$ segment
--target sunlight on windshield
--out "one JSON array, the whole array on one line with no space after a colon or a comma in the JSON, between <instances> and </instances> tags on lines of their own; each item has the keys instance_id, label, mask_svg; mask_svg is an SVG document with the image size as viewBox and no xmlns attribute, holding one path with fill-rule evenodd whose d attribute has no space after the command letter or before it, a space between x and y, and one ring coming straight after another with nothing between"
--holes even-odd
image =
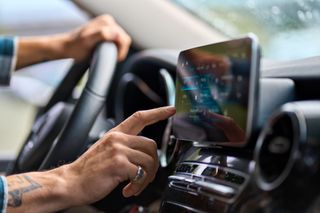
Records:
<instances>
[{"instance_id":1,"label":"sunlight on windshield","mask_svg":"<svg viewBox=\"0 0 320 213\"><path fill-rule=\"evenodd\" d=\"M255 33L258 37L262 47L263 57L270 59L285 60L310 57L320 55L320 0L248 0L244 1L234 0L171 0L182 6L226 35L230 37L238 37L249 32Z\"/></svg>"}]
</instances>

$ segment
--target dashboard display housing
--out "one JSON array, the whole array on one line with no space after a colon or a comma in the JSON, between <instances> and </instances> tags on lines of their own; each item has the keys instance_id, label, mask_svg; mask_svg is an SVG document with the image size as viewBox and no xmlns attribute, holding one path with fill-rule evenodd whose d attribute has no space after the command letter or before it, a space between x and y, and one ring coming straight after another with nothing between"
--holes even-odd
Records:
<instances>
[{"instance_id":1,"label":"dashboard display housing","mask_svg":"<svg viewBox=\"0 0 320 213\"><path fill-rule=\"evenodd\" d=\"M176 95L175 104L177 112L173 119L173 134L178 140L191 141L200 146L213 146L217 145L228 146L245 146L255 130L259 87L258 89L259 73L260 50L257 40L254 35L249 35L248 37L189 49L181 52L178 59L176 83Z\"/></svg>"}]
</instances>

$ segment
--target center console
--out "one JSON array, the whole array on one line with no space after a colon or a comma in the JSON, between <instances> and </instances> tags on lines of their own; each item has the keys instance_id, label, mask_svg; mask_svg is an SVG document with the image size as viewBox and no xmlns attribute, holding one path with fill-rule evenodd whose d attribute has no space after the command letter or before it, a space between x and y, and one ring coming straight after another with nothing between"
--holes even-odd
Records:
<instances>
[{"instance_id":1,"label":"center console","mask_svg":"<svg viewBox=\"0 0 320 213\"><path fill-rule=\"evenodd\" d=\"M161 212L248 212L252 205L256 207L252 198L264 192L256 184L253 172L256 165L253 159L255 146L260 130L272 112L284 103L294 100L294 83L289 79L259 79L259 72L260 51L256 38L251 35L245 38L189 49L181 52L179 56L176 74L176 86L175 105L178 113L169 121L172 131L165 149L161 155L161 159L175 168L173 173L168 177L167 186L161 205Z\"/></svg>"},{"instance_id":2,"label":"center console","mask_svg":"<svg viewBox=\"0 0 320 213\"><path fill-rule=\"evenodd\" d=\"M279 64L272 61L271 66L264 63L263 70L259 69L260 56L258 43L253 35L243 38L189 49L181 52L178 59L177 53L145 51L133 56L124 67L117 89L114 114L116 122L120 122L137 110L148 109L166 105L176 105L177 112L174 117L144 129L140 134L157 141L159 157L161 166L155 180L134 202L150 210L150 206L156 207L155 212L171 213L190 212L308 212L319 212L320 206L319 180L320 176L320 135L318 130L320 122L320 101L310 99L320 99L319 86L320 79L319 70L319 59L283 62ZM109 203L107 210L117 205L123 207L118 197ZM161 205L157 202L161 197ZM122 188L118 191L120 197Z\"/></svg>"},{"instance_id":3,"label":"center console","mask_svg":"<svg viewBox=\"0 0 320 213\"><path fill-rule=\"evenodd\" d=\"M169 144L174 147L169 154L171 159L176 164L174 173L169 178L165 198L162 203L161 212L224 212L240 199L241 192L245 189L249 182L250 161L249 157L241 158L227 154L231 152L240 153L244 156L249 155L246 149L248 143L254 136L257 129L257 119L259 86L259 64L260 58L259 47L253 35L245 38L191 49L181 52L179 56L176 76L176 95L175 104L177 112L172 121L172 133Z\"/></svg>"}]
</instances>

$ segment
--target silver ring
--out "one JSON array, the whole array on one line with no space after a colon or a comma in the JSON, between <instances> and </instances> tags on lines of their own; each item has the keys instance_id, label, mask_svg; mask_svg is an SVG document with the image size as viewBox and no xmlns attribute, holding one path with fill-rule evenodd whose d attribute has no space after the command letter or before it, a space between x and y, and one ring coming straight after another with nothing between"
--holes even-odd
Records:
<instances>
[{"instance_id":1,"label":"silver ring","mask_svg":"<svg viewBox=\"0 0 320 213\"><path fill-rule=\"evenodd\" d=\"M144 175L144 171L142 167L138 165L138 167L136 175L133 179L132 181L134 182L140 180Z\"/></svg>"}]
</instances>

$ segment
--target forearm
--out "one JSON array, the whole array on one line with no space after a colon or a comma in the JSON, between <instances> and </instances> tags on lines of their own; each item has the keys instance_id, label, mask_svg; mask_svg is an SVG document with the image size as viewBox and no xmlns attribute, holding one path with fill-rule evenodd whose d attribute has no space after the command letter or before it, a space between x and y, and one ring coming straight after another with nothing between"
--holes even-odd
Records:
<instances>
[{"instance_id":1,"label":"forearm","mask_svg":"<svg viewBox=\"0 0 320 213\"><path fill-rule=\"evenodd\" d=\"M66 35L63 34L59 35L50 36L32 37L22 37L18 39L18 45L17 60L16 69L22 68L29 65L41 62L58 59L65 58L64 47L68 39Z\"/></svg>"},{"instance_id":2,"label":"forearm","mask_svg":"<svg viewBox=\"0 0 320 213\"><path fill-rule=\"evenodd\" d=\"M70 200L70 196L68 196L68 186L66 182L65 175L65 171L64 167L60 167L56 169L45 172L35 172L9 176L7 177L8 187L8 205L7 212L53 212L72 206L72 201Z\"/></svg>"},{"instance_id":3,"label":"forearm","mask_svg":"<svg viewBox=\"0 0 320 213\"><path fill-rule=\"evenodd\" d=\"M123 60L127 55L131 42L131 38L116 22L111 16L104 15L94 19L83 26L72 31L57 35L50 36L30 37L22 37L18 39L18 48L16 69L17 69L36 63L51 60L66 58L72 58L78 61L86 60L90 55L97 44L107 41L116 43L118 50L118 59Z\"/></svg>"}]
</instances>

